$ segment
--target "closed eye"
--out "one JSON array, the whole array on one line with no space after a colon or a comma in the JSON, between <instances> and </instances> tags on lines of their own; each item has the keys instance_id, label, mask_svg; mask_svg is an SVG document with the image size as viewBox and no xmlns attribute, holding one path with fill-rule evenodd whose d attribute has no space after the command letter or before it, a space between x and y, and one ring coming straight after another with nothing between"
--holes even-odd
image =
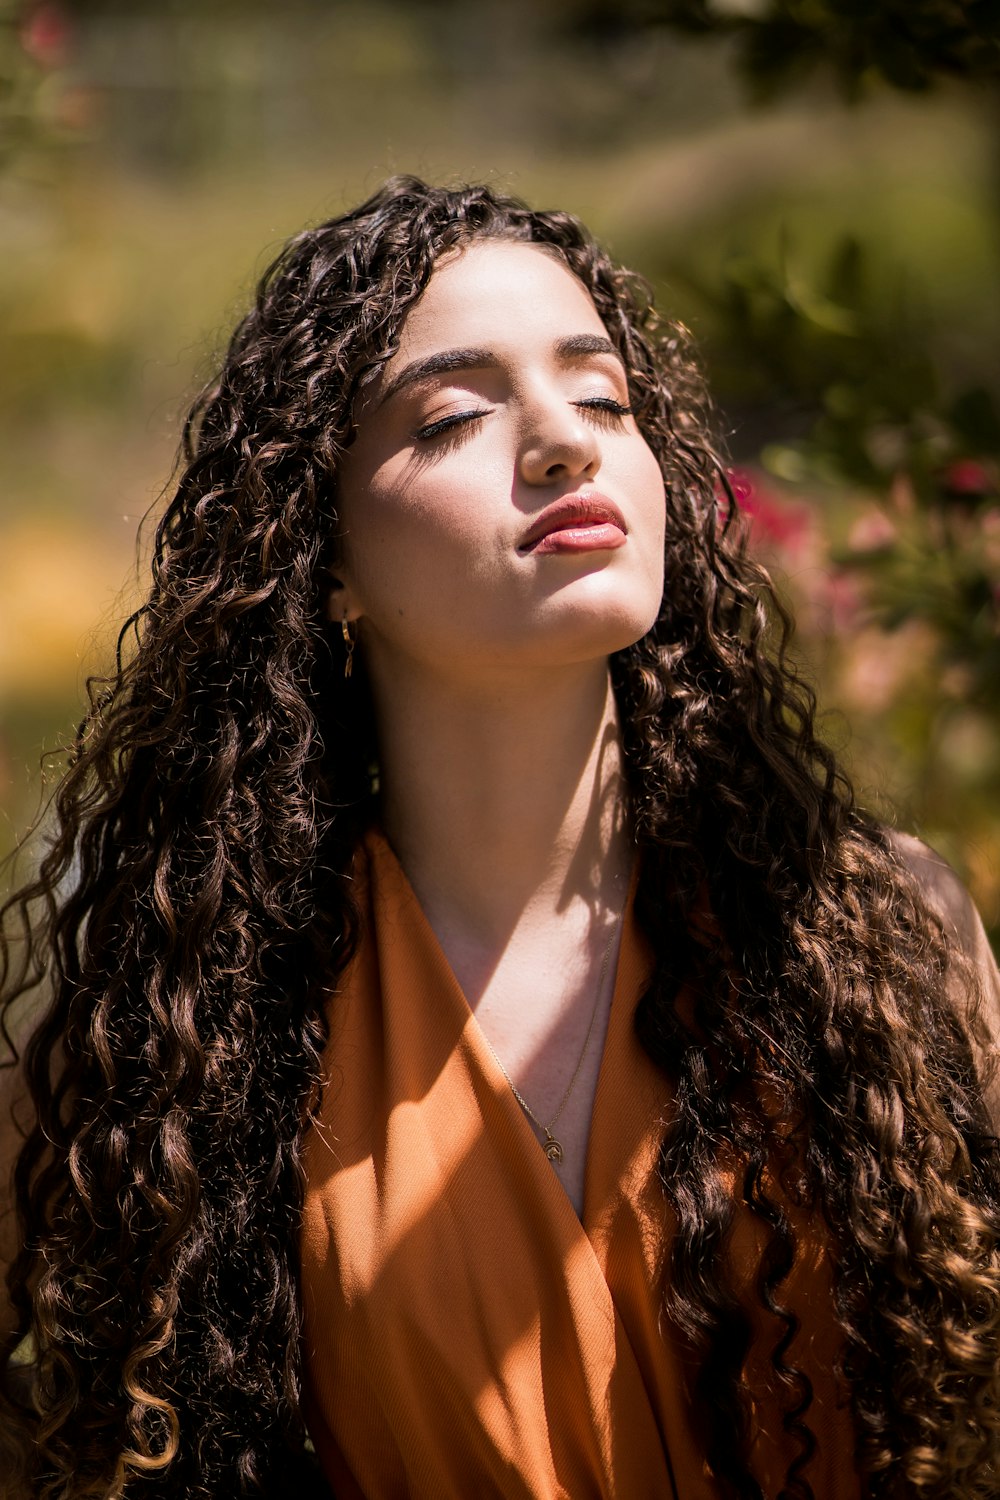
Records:
<instances>
[{"instance_id":1,"label":"closed eye","mask_svg":"<svg viewBox=\"0 0 1000 1500\"><path fill-rule=\"evenodd\" d=\"M454 413L422 426L415 431L414 438L418 441L429 441L443 434L479 420L488 415L491 409L480 408ZM632 414L632 407L611 397L592 397L581 399L572 403L579 409L612 419L620 419Z\"/></svg>"},{"instance_id":2,"label":"closed eye","mask_svg":"<svg viewBox=\"0 0 1000 1500\"><path fill-rule=\"evenodd\" d=\"M419 441L425 441L463 425L480 419L489 414L489 409L474 409L467 411L454 413L418 428L414 434L414 438Z\"/></svg>"},{"instance_id":3,"label":"closed eye","mask_svg":"<svg viewBox=\"0 0 1000 1500\"><path fill-rule=\"evenodd\" d=\"M579 400L573 403L580 409L592 411L609 417L620 418L632 414L632 406L622 403L611 397L594 397Z\"/></svg>"}]
</instances>

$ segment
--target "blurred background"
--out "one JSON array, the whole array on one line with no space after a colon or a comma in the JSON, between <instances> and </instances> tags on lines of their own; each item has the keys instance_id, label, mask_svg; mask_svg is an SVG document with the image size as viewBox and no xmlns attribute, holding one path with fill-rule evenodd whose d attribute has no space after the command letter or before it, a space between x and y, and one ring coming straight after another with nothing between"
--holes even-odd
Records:
<instances>
[{"instance_id":1,"label":"blurred background","mask_svg":"<svg viewBox=\"0 0 1000 1500\"><path fill-rule=\"evenodd\" d=\"M846 761L866 805L937 846L966 879L995 938L1000 930L1000 10L992 0L562 0L285 0L280 8L260 0L0 0L0 857L39 815L83 707L86 676L109 666L117 624L142 591L145 560L136 530L167 487L183 414L265 267L289 233L356 203L390 173L409 170L436 180L487 179L541 207L570 208L654 284L661 306L691 327L704 352L738 491L757 548L798 617L795 653L820 694L825 732Z\"/></svg>"}]
</instances>

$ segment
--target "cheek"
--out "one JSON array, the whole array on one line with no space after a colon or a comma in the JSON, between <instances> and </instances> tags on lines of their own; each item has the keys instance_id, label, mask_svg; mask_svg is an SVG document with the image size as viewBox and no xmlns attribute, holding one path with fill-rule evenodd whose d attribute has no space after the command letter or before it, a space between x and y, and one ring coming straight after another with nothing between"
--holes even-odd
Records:
<instances>
[{"instance_id":1,"label":"cheek","mask_svg":"<svg viewBox=\"0 0 1000 1500\"><path fill-rule=\"evenodd\" d=\"M453 451L422 459L411 454L376 468L370 476L366 503L381 526L400 526L418 535L434 536L435 544L459 549L487 545L509 526L512 506L513 460L504 443L480 439L477 443L467 440Z\"/></svg>"},{"instance_id":2,"label":"cheek","mask_svg":"<svg viewBox=\"0 0 1000 1500\"><path fill-rule=\"evenodd\" d=\"M460 545L475 534L475 507L465 485L447 480L443 475L400 475L389 471L377 472L373 477L365 502L364 528L383 537L393 536L404 537L408 547L425 551Z\"/></svg>"},{"instance_id":3,"label":"cheek","mask_svg":"<svg viewBox=\"0 0 1000 1500\"><path fill-rule=\"evenodd\" d=\"M476 572L492 551L484 516L483 485L467 471L449 474L444 463L414 473L412 465L386 465L374 471L365 485L353 486L343 513L347 570L364 597L373 600L388 593L424 593L442 575L453 580L457 570L464 575Z\"/></svg>"},{"instance_id":4,"label":"cheek","mask_svg":"<svg viewBox=\"0 0 1000 1500\"><path fill-rule=\"evenodd\" d=\"M641 540L641 569L644 580L642 593L649 616L644 628L650 628L660 609L665 582L666 497L663 476L655 456L644 443L642 452L637 455L629 485L636 502L637 541Z\"/></svg>"},{"instance_id":5,"label":"cheek","mask_svg":"<svg viewBox=\"0 0 1000 1500\"><path fill-rule=\"evenodd\" d=\"M664 480L657 460L651 449L644 442L641 448L633 457L631 484L634 494L649 525L656 530L661 540L665 529L666 511L666 501Z\"/></svg>"}]
</instances>

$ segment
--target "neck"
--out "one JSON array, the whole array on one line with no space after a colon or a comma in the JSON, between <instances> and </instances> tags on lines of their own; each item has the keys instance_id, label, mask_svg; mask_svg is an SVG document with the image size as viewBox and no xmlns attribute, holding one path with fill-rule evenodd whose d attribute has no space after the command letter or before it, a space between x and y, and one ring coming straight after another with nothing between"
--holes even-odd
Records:
<instances>
[{"instance_id":1,"label":"neck","mask_svg":"<svg viewBox=\"0 0 1000 1500\"><path fill-rule=\"evenodd\" d=\"M379 729L384 829L429 917L464 928L486 944L502 941L527 913L544 919L582 898L595 911L616 904L631 862L618 717L604 661L544 674L510 686L456 687L407 674L406 682L374 683Z\"/></svg>"}]
</instances>

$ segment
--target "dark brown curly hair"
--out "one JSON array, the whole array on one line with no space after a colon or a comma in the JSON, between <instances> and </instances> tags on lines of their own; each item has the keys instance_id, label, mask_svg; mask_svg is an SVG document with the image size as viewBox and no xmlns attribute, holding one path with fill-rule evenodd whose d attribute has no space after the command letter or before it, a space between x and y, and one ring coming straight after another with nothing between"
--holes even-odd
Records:
<instances>
[{"instance_id":1,"label":"dark brown curly hair","mask_svg":"<svg viewBox=\"0 0 1000 1500\"><path fill-rule=\"evenodd\" d=\"M36 1002L41 1017L21 1058L34 1116L14 1171L21 1248L7 1278L17 1325L1 1358L31 1334L36 1359L28 1398L9 1390L0 1417L11 1492L62 1500L136 1493L202 1498L309 1491L300 1365L297 1235L303 1192L302 1141L321 1082L327 996L353 950L356 919L346 878L360 833L378 812L371 771L378 752L363 669L345 682L341 643L326 621L325 596L338 555L337 474L358 394L396 350L401 326L445 251L488 237L547 245L586 286L628 370L636 421L663 468L667 500L666 589L654 628L611 661L642 868L636 907L655 954L655 974L635 1019L641 1039L677 1097L659 1156L666 1206L675 1218L663 1310L692 1348L691 1408L721 1495L762 1496L750 1459L749 1316L736 1291L726 1235L736 1206L721 1163L738 1162L736 1193L765 1230L755 1295L786 1327L769 1367L796 1448L782 1496L811 1495L802 1471L813 1448L808 1381L786 1359L796 1320L780 1297L798 1248L788 1211L764 1169L795 1163L797 1200L825 1224L857 1442L855 1462L870 1496L984 1497L1000 1491L1000 1168L968 1026L947 995L958 960L883 831L862 813L814 726L814 699L787 659L788 623L746 544L709 432L708 402L683 330L658 319L644 283L613 264L569 214L533 211L482 186L447 190L400 177L355 211L295 236L268 270L215 378L196 400L185 427L179 480L156 532L149 597L121 630L115 674L90 685L90 707L55 799L55 833L35 879L7 902L1 980L7 1008ZM708 900L718 935L694 936L690 913ZM696 998L691 1015L674 1005L682 980Z\"/></svg>"}]
</instances>

